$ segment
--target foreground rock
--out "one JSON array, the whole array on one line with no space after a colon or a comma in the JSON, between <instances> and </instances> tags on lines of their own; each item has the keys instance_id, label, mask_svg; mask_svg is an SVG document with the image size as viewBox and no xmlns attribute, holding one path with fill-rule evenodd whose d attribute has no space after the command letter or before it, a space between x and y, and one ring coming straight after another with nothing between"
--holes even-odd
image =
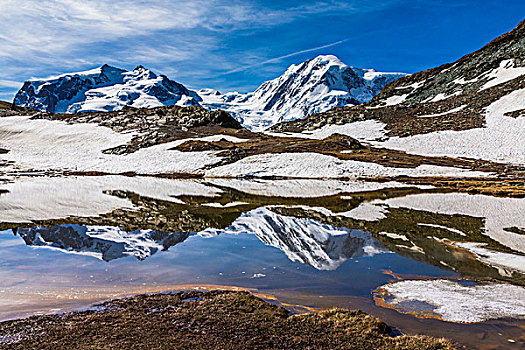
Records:
<instances>
[{"instance_id":1,"label":"foreground rock","mask_svg":"<svg viewBox=\"0 0 525 350\"><path fill-rule=\"evenodd\" d=\"M292 316L285 309L268 303L246 292L213 291L209 292L183 292L175 294L142 295L127 299L111 301L87 311L63 315L37 316L22 320L0 323L0 349L57 349L69 348L82 349L105 348L160 349L171 348L226 349L304 349L455 349L454 345L445 340L421 336L406 336L390 337L392 329L381 321L360 311L332 309L315 313Z\"/></svg>"}]
</instances>

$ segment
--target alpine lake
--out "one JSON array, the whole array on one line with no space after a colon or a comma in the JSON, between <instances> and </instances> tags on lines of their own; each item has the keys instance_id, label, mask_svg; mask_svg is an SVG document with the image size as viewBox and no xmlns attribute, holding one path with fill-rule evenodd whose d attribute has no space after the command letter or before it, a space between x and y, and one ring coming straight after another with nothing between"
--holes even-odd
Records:
<instances>
[{"instance_id":1,"label":"alpine lake","mask_svg":"<svg viewBox=\"0 0 525 350\"><path fill-rule=\"evenodd\" d=\"M297 314L334 306L362 310L381 319L402 333L445 337L471 348L484 349L521 349L525 345L525 199L462 193L431 187L388 182L313 180L270 180L212 179L184 180L147 177L104 176L52 177L21 177L0 179L0 321L46 313L60 313L84 309L105 300L137 294L193 289L246 289Z\"/></svg>"}]
</instances>

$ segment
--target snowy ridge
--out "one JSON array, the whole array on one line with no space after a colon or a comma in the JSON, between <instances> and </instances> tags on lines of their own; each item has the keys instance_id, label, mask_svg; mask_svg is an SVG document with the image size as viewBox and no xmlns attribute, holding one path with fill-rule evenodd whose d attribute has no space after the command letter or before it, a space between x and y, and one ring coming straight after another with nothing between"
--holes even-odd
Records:
<instances>
[{"instance_id":1,"label":"snowy ridge","mask_svg":"<svg viewBox=\"0 0 525 350\"><path fill-rule=\"evenodd\" d=\"M395 80L406 75L402 73L383 73L370 69L362 69L348 66L332 55L322 55L298 65L292 65L278 78L265 82L255 91L247 94L233 93L222 94L215 90L209 89L203 89L197 92L202 97L204 106L211 109L223 109L229 112L234 116L246 127L253 130L261 130L269 127L279 122L304 118L310 114L323 112L334 107L359 104L368 101L386 85Z\"/></svg>"},{"instance_id":2,"label":"snowy ridge","mask_svg":"<svg viewBox=\"0 0 525 350\"><path fill-rule=\"evenodd\" d=\"M153 72L141 66L129 71L105 65L99 68L83 72L70 73L43 79L34 79L26 81L13 100L16 105L33 108L56 113L73 113L91 111L112 111L121 109L125 106L142 107L148 108L169 105L190 106L199 104L200 98L195 92L189 90L182 85L169 79L163 75L157 75Z\"/></svg>"},{"instance_id":3,"label":"snowy ridge","mask_svg":"<svg viewBox=\"0 0 525 350\"><path fill-rule=\"evenodd\" d=\"M43 79L33 79L26 81L13 100L16 105L57 113L74 113L92 111L112 111L121 109L125 106L150 108L169 105L188 106L201 105L212 110L222 109L228 111L246 127L255 130L262 130L276 123L301 118L339 106L359 104L368 101L387 84L405 75L401 73L381 73L371 69L361 69L347 66L334 56L329 55L317 57L297 65L290 66L282 76L264 83L255 91L245 94L234 92L222 94L212 89L203 89L196 93L162 75L158 75L141 66L129 71L105 65L88 71L64 74Z\"/></svg>"}]
</instances>

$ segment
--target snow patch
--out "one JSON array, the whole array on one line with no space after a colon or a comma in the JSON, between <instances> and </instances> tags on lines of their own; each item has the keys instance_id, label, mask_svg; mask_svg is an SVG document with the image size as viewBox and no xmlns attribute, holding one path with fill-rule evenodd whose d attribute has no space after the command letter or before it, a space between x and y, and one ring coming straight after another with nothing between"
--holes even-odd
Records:
<instances>
[{"instance_id":1,"label":"snow patch","mask_svg":"<svg viewBox=\"0 0 525 350\"><path fill-rule=\"evenodd\" d=\"M408 94L404 94L400 96L391 96L386 99L385 100L383 106L390 106L400 104L405 101Z\"/></svg>"},{"instance_id":2,"label":"snow patch","mask_svg":"<svg viewBox=\"0 0 525 350\"><path fill-rule=\"evenodd\" d=\"M409 239L404 235L394 233L384 232L379 232L380 235L383 235L393 239L407 241L409 241Z\"/></svg>"},{"instance_id":3,"label":"snow patch","mask_svg":"<svg viewBox=\"0 0 525 350\"><path fill-rule=\"evenodd\" d=\"M0 197L0 222L12 222L19 223L37 220L59 219L71 216L91 217L111 212L116 209L131 209L135 208L129 200L110 195L105 192L117 190L135 193L143 196L183 204L176 197L184 195L204 196L211 197L217 196L222 190L195 181L163 179L148 177L100 176L88 176L84 177L23 177L16 179L11 183L0 185L0 189L10 191Z\"/></svg>"},{"instance_id":4,"label":"snow patch","mask_svg":"<svg viewBox=\"0 0 525 350\"><path fill-rule=\"evenodd\" d=\"M0 118L0 148L8 149L9 153L0 155L0 159L15 162L15 169L54 170L85 171L95 171L111 173L135 172L141 174L166 173L198 173L207 165L214 164L220 160L210 152L181 152L170 149L188 140L181 140L141 149L131 154L122 155L105 154L101 151L128 143L133 135L117 133L109 128L88 123L78 124L69 124L61 121L39 120L32 120L25 116L21 116Z\"/></svg>"},{"instance_id":5,"label":"snow patch","mask_svg":"<svg viewBox=\"0 0 525 350\"><path fill-rule=\"evenodd\" d=\"M244 139L229 135L217 134L218 135L213 135L200 138L192 138L192 140L197 140L201 141L214 142L223 141L223 140L234 143L240 143L245 142L250 140L248 139Z\"/></svg>"},{"instance_id":6,"label":"snow patch","mask_svg":"<svg viewBox=\"0 0 525 350\"><path fill-rule=\"evenodd\" d=\"M288 137L293 136L317 139L323 139L335 134L339 134L346 135L361 141L368 141L380 139L384 137L386 133L385 128L385 124L375 120L368 120L364 121L361 121L349 123L341 125L326 125L319 129L312 131L304 131L303 133L290 135L291 134L283 135Z\"/></svg>"},{"instance_id":7,"label":"snow patch","mask_svg":"<svg viewBox=\"0 0 525 350\"><path fill-rule=\"evenodd\" d=\"M445 112L434 114L418 116L416 116L420 118L424 118L433 117L442 116L453 113L458 112L465 108L468 105L463 105Z\"/></svg>"},{"instance_id":8,"label":"snow patch","mask_svg":"<svg viewBox=\"0 0 525 350\"><path fill-rule=\"evenodd\" d=\"M463 232L459 230L455 229L440 225L424 223L418 223L419 226L424 226L438 228L444 229L451 232L458 234L462 236L466 236L467 235Z\"/></svg>"},{"instance_id":9,"label":"snow patch","mask_svg":"<svg viewBox=\"0 0 525 350\"><path fill-rule=\"evenodd\" d=\"M396 149L415 154L435 156L467 157L516 164L525 164L525 118L515 118L504 116L505 113L525 108L525 88L511 92L486 108L486 127L460 131L442 131L419 135L404 137L393 137L383 142L375 142L375 144L383 147Z\"/></svg>"},{"instance_id":10,"label":"snow patch","mask_svg":"<svg viewBox=\"0 0 525 350\"><path fill-rule=\"evenodd\" d=\"M481 91L495 86L517 78L520 76L525 74L525 67L515 67L514 59L510 59L501 61L499 67L488 73L487 77L491 79L479 90Z\"/></svg>"},{"instance_id":11,"label":"snow patch","mask_svg":"<svg viewBox=\"0 0 525 350\"><path fill-rule=\"evenodd\" d=\"M386 209L382 207L366 202L353 209L347 212L337 214L346 217L352 218L356 220L377 221L386 218Z\"/></svg>"},{"instance_id":12,"label":"snow patch","mask_svg":"<svg viewBox=\"0 0 525 350\"><path fill-rule=\"evenodd\" d=\"M462 248L466 249L471 252L475 254L480 260L490 265L510 270L515 270L525 274L525 256L521 255L506 253L495 251L485 248L485 244L481 243L473 243L456 242L455 245ZM503 270L503 275L507 276L509 274Z\"/></svg>"},{"instance_id":13,"label":"snow patch","mask_svg":"<svg viewBox=\"0 0 525 350\"><path fill-rule=\"evenodd\" d=\"M466 323L481 322L492 319L507 318L525 319L525 288L507 284L491 284L471 286L464 286L456 282L447 280L406 280L385 285L379 288L391 294L391 299L386 300L387 304L399 310L406 312L416 312L422 315L430 313L438 316L445 321ZM422 303L432 309L425 312L417 309Z\"/></svg>"},{"instance_id":14,"label":"snow patch","mask_svg":"<svg viewBox=\"0 0 525 350\"><path fill-rule=\"evenodd\" d=\"M475 172L458 168L424 165L413 168L397 168L387 167L377 164L351 160L341 160L331 156L314 153L281 153L277 154L265 154L246 157L237 162L214 168L206 171L205 175L211 177L238 177L247 176L264 177L268 176L283 177L310 178L368 177L405 175L409 176L483 176L489 173Z\"/></svg>"},{"instance_id":15,"label":"snow patch","mask_svg":"<svg viewBox=\"0 0 525 350\"><path fill-rule=\"evenodd\" d=\"M356 193L374 191L389 188L415 187L420 188L432 188L432 186L425 186L406 184L395 182L374 182L351 180L347 181L331 180L312 180L308 179L286 180L243 179L231 179L209 178L205 182L215 186L231 188L242 192L255 195L300 198L310 198L336 195L342 193Z\"/></svg>"}]
</instances>

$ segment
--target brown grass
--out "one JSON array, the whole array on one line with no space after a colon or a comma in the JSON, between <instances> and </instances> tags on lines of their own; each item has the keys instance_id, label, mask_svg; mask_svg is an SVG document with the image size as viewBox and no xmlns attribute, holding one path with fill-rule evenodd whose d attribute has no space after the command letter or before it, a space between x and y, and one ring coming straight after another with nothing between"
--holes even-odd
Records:
<instances>
[{"instance_id":1,"label":"brown grass","mask_svg":"<svg viewBox=\"0 0 525 350\"><path fill-rule=\"evenodd\" d=\"M17 321L10 321L0 324L0 339L21 339L13 344L0 344L0 348L19 349L215 349L455 349L454 345L447 340L421 336L390 336L391 328L381 321L360 311L340 309L329 309L318 312L291 316L284 308L270 304L246 292L213 291L209 292L184 292L172 294L143 295L106 303L97 311L89 311L56 316L39 316Z\"/></svg>"}]
</instances>

